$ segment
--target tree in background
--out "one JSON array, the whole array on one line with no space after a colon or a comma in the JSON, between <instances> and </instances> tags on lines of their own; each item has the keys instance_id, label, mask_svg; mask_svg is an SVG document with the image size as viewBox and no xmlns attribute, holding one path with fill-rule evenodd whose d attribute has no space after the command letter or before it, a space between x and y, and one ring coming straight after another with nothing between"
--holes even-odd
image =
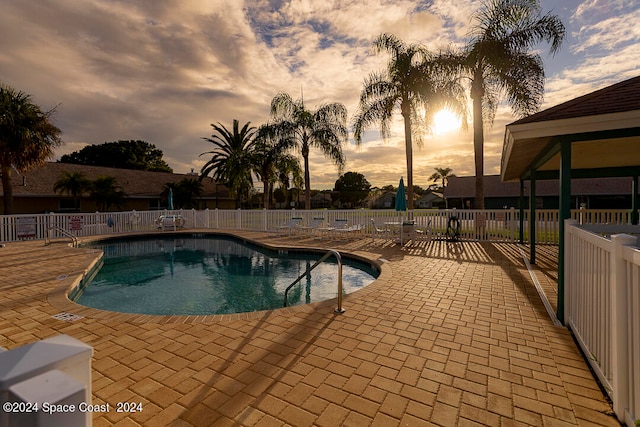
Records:
<instances>
[{"instance_id":1,"label":"tree in background","mask_svg":"<svg viewBox=\"0 0 640 427\"><path fill-rule=\"evenodd\" d=\"M371 189L371 184L366 179L364 175L357 172L347 172L336 181L334 187L334 191L338 192L338 199L343 205L347 205L351 207L356 207L360 205L364 199L368 196Z\"/></svg>"},{"instance_id":2,"label":"tree in background","mask_svg":"<svg viewBox=\"0 0 640 427\"><path fill-rule=\"evenodd\" d=\"M386 139L390 133L390 127L396 107L399 107L404 123L404 128L407 174L407 188L408 200L414 201L413 172L413 138L421 144L421 131L428 130L435 112L442 108L446 107L466 118L466 103L462 88L457 81L440 72L440 68L433 55L420 45L415 44L407 45L392 34L381 34L374 43L374 47L378 53L385 51L392 56L384 72L372 73L365 81L360 97L358 111L354 119L354 136L357 144L361 143L364 129L374 123L380 123L382 136ZM409 203L409 209L413 210L413 203Z\"/></svg>"},{"instance_id":3,"label":"tree in background","mask_svg":"<svg viewBox=\"0 0 640 427\"><path fill-rule=\"evenodd\" d=\"M122 209L126 203L126 194L118 184L116 178L111 176L98 176L92 183L90 193L90 198L95 201L99 211L107 211L112 206Z\"/></svg>"},{"instance_id":4,"label":"tree in background","mask_svg":"<svg viewBox=\"0 0 640 427\"><path fill-rule=\"evenodd\" d=\"M452 168L434 168L436 172L432 174L429 178L430 181L443 184L437 188L441 191L444 191L449 179L456 176L456 175L452 173Z\"/></svg>"},{"instance_id":5,"label":"tree in background","mask_svg":"<svg viewBox=\"0 0 640 427\"><path fill-rule=\"evenodd\" d=\"M232 132L220 123L211 125L217 133L203 139L215 145L213 150L199 155L212 154L211 159L205 163L201 169L201 178L211 175L214 181L222 183L229 188L231 194L236 196L236 207L240 208L243 196L248 196L249 190L253 187L252 169L251 165L254 158L254 152L256 128L251 126L249 121L240 129L238 120L234 119Z\"/></svg>"},{"instance_id":6,"label":"tree in background","mask_svg":"<svg viewBox=\"0 0 640 427\"><path fill-rule=\"evenodd\" d=\"M463 53L458 55L457 61L464 76L470 78L470 92L473 103L473 131L476 184L476 207L484 210L484 123L492 123L501 98L505 97L517 117L524 117L538 111L542 103L544 92L544 69L542 59L534 48L541 40L550 43L550 52L554 54L559 50L566 34L565 28L558 16L549 13L541 17L541 7L538 0L483 0L480 8L472 17L474 24L470 33L470 38Z\"/></svg>"},{"instance_id":7,"label":"tree in background","mask_svg":"<svg viewBox=\"0 0 640 427\"><path fill-rule=\"evenodd\" d=\"M194 209L198 208L198 199L202 197L204 190L203 184L199 179L191 178L183 178L182 180L175 182L169 182L164 185L161 195L162 198L166 199L168 198L169 190L171 189L173 193L173 201L175 209Z\"/></svg>"},{"instance_id":8,"label":"tree in background","mask_svg":"<svg viewBox=\"0 0 640 427\"><path fill-rule=\"evenodd\" d=\"M54 192L65 193L71 195L74 201L75 210L80 211L79 198L83 193L91 190L92 182L80 172L71 172L65 171L55 183L53 188Z\"/></svg>"},{"instance_id":9,"label":"tree in background","mask_svg":"<svg viewBox=\"0 0 640 427\"><path fill-rule=\"evenodd\" d=\"M307 110L302 99L294 101L288 93L280 93L273 98L271 105L272 124L278 128L279 135L283 138L293 140L302 155L304 163L305 209L309 210L311 206L311 193L309 155L311 147L320 149L324 155L336 164L340 171L344 165L345 161L341 145L346 142L348 134L346 123L347 115L346 107L340 103L333 103L325 104L315 111Z\"/></svg>"},{"instance_id":10,"label":"tree in background","mask_svg":"<svg viewBox=\"0 0 640 427\"><path fill-rule=\"evenodd\" d=\"M441 181L441 187L435 189L443 192L443 196L445 201L445 208L448 208L448 205L446 197L444 197L444 190L447 184L449 179L456 176L456 175L452 173L452 168L439 168L435 167L436 172L431 175L429 179L433 182L440 183Z\"/></svg>"},{"instance_id":11,"label":"tree in background","mask_svg":"<svg viewBox=\"0 0 640 427\"><path fill-rule=\"evenodd\" d=\"M163 159L163 152L152 144L141 140L120 140L116 142L106 142L102 144L85 146L81 150L61 156L59 162L95 166L99 166L117 168L161 172L173 172L169 166Z\"/></svg>"},{"instance_id":12,"label":"tree in background","mask_svg":"<svg viewBox=\"0 0 640 427\"><path fill-rule=\"evenodd\" d=\"M13 167L19 172L24 172L34 167L42 164L54 155L54 149L62 144L60 137L61 132L51 121L51 117L55 110L44 111L32 101L31 96L27 94L0 83L0 170L3 192L4 214L9 215L13 213L13 190L11 180Z\"/></svg>"},{"instance_id":13,"label":"tree in background","mask_svg":"<svg viewBox=\"0 0 640 427\"><path fill-rule=\"evenodd\" d=\"M280 138L275 127L270 125L263 125L258 131L253 151L254 155L252 162L254 171L263 184L263 209L269 209L274 184L282 174L288 174L289 170L296 169L300 169L298 159L286 151L295 145L295 141L286 137Z\"/></svg>"}]
</instances>

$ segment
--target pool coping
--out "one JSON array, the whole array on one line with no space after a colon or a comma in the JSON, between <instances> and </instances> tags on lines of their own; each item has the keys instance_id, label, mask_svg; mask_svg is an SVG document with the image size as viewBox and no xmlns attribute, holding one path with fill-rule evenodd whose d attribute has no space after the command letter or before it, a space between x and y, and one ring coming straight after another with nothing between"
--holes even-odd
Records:
<instances>
[{"instance_id":1,"label":"pool coping","mask_svg":"<svg viewBox=\"0 0 640 427\"><path fill-rule=\"evenodd\" d=\"M63 312L86 318L92 318L135 323L180 323L187 324L229 322L237 320L248 320L262 318L266 316L286 316L303 312L310 312L333 305L337 305L337 297L322 301L289 307L243 313L202 315L159 315L124 313L98 309L80 305L69 299L69 294L73 292L92 271L102 257L102 251L80 247L73 249L85 250L89 255L95 251L95 255L84 269L56 279L60 282L46 297L48 303L55 308ZM79 244L97 241L139 236L195 234L230 236L270 250L305 250L321 252L327 252L326 248L316 247L308 245L292 245L290 241L285 245L278 245L253 239L242 232L191 229L185 230L154 232L135 232L112 235L102 235L79 238ZM392 272L385 259L372 257L370 253L345 250L339 250L341 255L363 262L373 264L379 269L379 276L370 284L363 288L342 296L344 302L375 291L389 281L392 277Z\"/></svg>"}]
</instances>

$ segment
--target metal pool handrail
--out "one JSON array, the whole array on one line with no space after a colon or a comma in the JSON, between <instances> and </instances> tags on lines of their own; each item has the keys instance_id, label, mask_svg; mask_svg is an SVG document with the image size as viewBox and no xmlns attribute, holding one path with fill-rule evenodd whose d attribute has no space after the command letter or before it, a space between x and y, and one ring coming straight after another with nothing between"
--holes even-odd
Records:
<instances>
[{"instance_id":1,"label":"metal pool handrail","mask_svg":"<svg viewBox=\"0 0 640 427\"><path fill-rule=\"evenodd\" d=\"M316 267L323 262L332 255L334 255L337 261L338 265L338 307L334 311L341 314L345 311L342 307L343 292L342 271L342 261L340 253L337 250L329 249L326 254L321 257L315 264L308 269L286 288L284 295L284 302L283 307L287 307L287 298L288 292L292 287L309 274Z\"/></svg>"},{"instance_id":2,"label":"metal pool handrail","mask_svg":"<svg viewBox=\"0 0 640 427\"><path fill-rule=\"evenodd\" d=\"M72 241L72 247L77 247L78 245L78 237L73 234L59 227L54 226L47 228L47 235L45 239L45 245L47 245L51 243L51 231L55 230L59 232L64 236L69 237Z\"/></svg>"}]
</instances>

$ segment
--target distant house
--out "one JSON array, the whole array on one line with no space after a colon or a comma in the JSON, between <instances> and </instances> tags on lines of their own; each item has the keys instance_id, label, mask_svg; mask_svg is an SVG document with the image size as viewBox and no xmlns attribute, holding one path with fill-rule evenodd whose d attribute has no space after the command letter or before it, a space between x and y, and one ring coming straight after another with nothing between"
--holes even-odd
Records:
<instances>
[{"instance_id":1,"label":"distant house","mask_svg":"<svg viewBox=\"0 0 640 427\"><path fill-rule=\"evenodd\" d=\"M422 209L428 209L444 207L445 205L445 201L442 193L431 191L429 190L421 197L415 202L415 208Z\"/></svg>"},{"instance_id":2,"label":"distant house","mask_svg":"<svg viewBox=\"0 0 640 427\"><path fill-rule=\"evenodd\" d=\"M50 162L42 166L22 174L12 173L14 214L56 212L74 212L74 201L70 195L57 193L52 189L57 181L66 172L75 172L83 174L88 180L94 180L100 176L110 176L116 178L117 183L126 194L126 210L154 210L166 208L166 197L162 197L165 184L180 181L185 178L198 178L197 174L177 174L162 172L153 172ZM204 178L202 184L204 189L202 197L198 200L200 209L210 208L231 209L235 208L235 199L230 197L228 189L224 185L215 183L211 178ZM90 199L88 194L83 194L80 198L80 212L93 212L97 210L95 202ZM2 209L4 194L0 185L0 209ZM117 209L113 206L111 210Z\"/></svg>"},{"instance_id":3,"label":"distant house","mask_svg":"<svg viewBox=\"0 0 640 427\"><path fill-rule=\"evenodd\" d=\"M373 209L385 209L394 208L395 206L396 193L394 192L388 191L377 198L373 201L372 206Z\"/></svg>"},{"instance_id":4,"label":"distant house","mask_svg":"<svg viewBox=\"0 0 640 427\"><path fill-rule=\"evenodd\" d=\"M586 208L595 209L622 209L631 208L632 178L591 178L589 179L574 179L571 184L572 208L579 208L583 203ZM498 175L484 176L484 185L485 205L486 209L519 208L520 182L503 182ZM451 177L444 193L447 199L449 208L475 208L475 176ZM536 208L545 209L558 209L559 203L559 180L554 180L536 181ZM524 207L529 208L529 193L530 183L525 180Z\"/></svg>"},{"instance_id":5,"label":"distant house","mask_svg":"<svg viewBox=\"0 0 640 427\"><path fill-rule=\"evenodd\" d=\"M311 197L311 209L330 208L332 205L332 198L330 192L318 192Z\"/></svg>"}]
</instances>

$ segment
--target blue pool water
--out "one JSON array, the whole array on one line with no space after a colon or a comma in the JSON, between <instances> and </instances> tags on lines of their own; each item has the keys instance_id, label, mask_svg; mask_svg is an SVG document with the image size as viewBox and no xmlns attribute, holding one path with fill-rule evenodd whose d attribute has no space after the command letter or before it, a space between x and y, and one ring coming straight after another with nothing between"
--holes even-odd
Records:
<instances>
[{"instance_id":1,"label":"blue pool water","mask_svg":"<svg viewBox=\"0 0 640 427\"><path fill-rule=\"evenodd\" d=\"M285 289L321 257L323 253L311 253L272 251L230 237L207 235L165 235L141 238L111 240L94 243L90 247L104 250L104 264L90 282L77 294L72 297L79 304L95 308L119 312L164 315L191 315L239 313L279 308L283 306ZM311 274L288 291L288 306L304 304L337 297L337 265L333 256L313 270ZM367 263L343 258L343 281L344 293L350 293L373 282L379 272Z\"/></svg>"}]
</instances>

